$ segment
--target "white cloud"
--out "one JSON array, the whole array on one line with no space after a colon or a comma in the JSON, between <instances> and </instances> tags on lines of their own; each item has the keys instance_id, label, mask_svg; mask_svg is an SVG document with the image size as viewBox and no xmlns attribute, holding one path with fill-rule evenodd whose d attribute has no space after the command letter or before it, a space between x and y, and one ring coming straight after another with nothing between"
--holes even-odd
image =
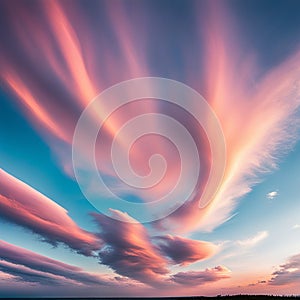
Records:
<instances>
[{"instance_id":1,"label":"white cloud","mask_svg":"<svg viewBox=\"0 0 300 300\"><path fill-rule=\"evenodd\" d=\"M258 232L256 235L245 240L241 240L237 241L237 244L244 247L253 247L263 240L268 237L269 233L266 231L260 231L262 232Z\"/></svg>"},{"instance_id":2,"label":"white cloud","mask_svg":"<svg viewBox=\"0 0 300 300\"><path fill-rule=\"evenodd\" d=\"M278 191L271 191L273 192L269 192L266 196L267 196L267 199L272 200L276 197L278 196Z\"/></svg>"},{"instance_id":3,"label":"white cloud","mask_svg":"<svg viewBox=\"0 0 300 300\"><path fill-rule=\"evenodd\" d=\"M300 224L296 224L291 228L294 229L300 229Z\"/></svg>"}]
</instances>

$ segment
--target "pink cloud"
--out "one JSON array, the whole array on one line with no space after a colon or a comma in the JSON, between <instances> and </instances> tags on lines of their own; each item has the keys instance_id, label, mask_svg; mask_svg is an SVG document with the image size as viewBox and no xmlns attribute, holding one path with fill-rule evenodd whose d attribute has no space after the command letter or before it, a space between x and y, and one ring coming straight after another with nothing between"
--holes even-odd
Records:
<instances>
[{"instance_id":1,"label":"pink cloud","mask_svg":"<svg viewBox=\"0 0 300 300\"><path fill-rule=\"evenodd\" d=\"M24 227L42 236L47 241L53 244L61 242L80 253L86 255L92 255L93 251L100 249L101 243L99 239L95 235L80 228L68 215L66 210L44 195L34 189L20 180L8 174L4 170L0 169L0 217Z\"/></svg>"},{"instance_id":2,"label":"pink cloud","mask_svg":"<svg viewBox=\"0 0 300 300\"><path fill-rule=\"evenodd\" d=\"M203 285L207 283L215 282L224 279L230 278L230 270L223 266L217 266L217 267L204 270L205 271L196 271L180 272L172 276L171 279L175 282L182 285L192 286Z\"/></svg>"},{"instance_id":3,"label":"pink cloud","mask_svg":"<svg viewBox=\"0 0 300 300\"><path fill-rule=\"evenodd\" d=\"M22 265L18 265L5 261L0 260L0 270L5 273L8 277L3 279L7 282L10 282L7 280L18 282L35 283L47 285L59 285L68 283L79 284L77 283L71 280L66 279L66 278L48 273L35 270Z\"/></svg>"},{"instance_id":4,"label":"pink cloud","mask_svg":"<svg viewBox=\"0 0 300 300\"><path fill-rule=\"evenodd\" d=\"M151 242L149 235L143 225L139 223L132 223L133 220L126 214L112 209L112 215L118 215L124 222L119 221L100 214L92 214L99 225L101 230L99 234L105 245L100 252L99 255L101 263L108 266L121 275L126 276L147 284L154 285L161 285L166 280L168 272L167 265L167 259L163 257Z\"/></svg>"},{"instance_id":5,"label":"pink cloud","mask_svg":"<svg viewBox=\"0 0 300 300\"><path fill-rule=\"evenodd\" d=\"M261 175L275 168L279 158L293 147L297 138L297 128L299 128L299 117L297 113L300 107L300 54L299 49L281 63L269 70L259 70L254 54L248 49L249 56L245 57L245 53L237 46L239 41L230 42L238 36L231 23L232 19L223 5L217 7L214 3L210 3L208 11L210 15L210 26L204 27L210 29L202 32L205 48L204 55L206 64L205 69L205 84L197 81L197 74L190 74L191 81L197 86L204 86L204 95L214 110L221 123L226 143L227 159L224 177L213 199L207 207L201 209L197 206L201 198L201 189L196 193L193 198L168 218L158 224L166 229L187 232L197 229L210 231L224 222L229 218L236 207L239 199L250 191L253 185L259 182ZM203 27L200 20L199 28Z\"/></svg>"},{"instance_id":6,"label":"pink cloud","mask_svg":"<svg viewBox=\"0 0 300 300\"><path fill-rule=\"evenodd\" d=\"M217 248L214 244L207 242L194 240L178 236L167 235L165 236L160 236L156 238L158 242L158 246L161 252L168 257L172 259L175 264L186 265L190 264L197 261L205 259L211 256L215 253Z\"/></svg>"},{"instance_id":7,"label":"pink cloud","mask_svg":"<svg viewBox=\"0 0 300 300\"><path fill-rule=\"evenodd\" d=\"M286 263L280 266L279 270L275 271L272 275L273 276L269 282L270 285L280 286L283 285L294 285L299 286L300 272L300 254L299 254L292 256Z\"/></svg>"},{"instance_id":8,"label":"pink cloud","mask_svg":"<svg viewBox=\"0 0 300 300\"><path fill-rule=\"evenodd\" d=\"M188 79L207 99L219 118L224 132L227 148L227 165L225 176L217 193L209 206L199 210L198 205L209 171L210 160L209 149L201 148L203 169L197 190L189 202L171 216L162 222L165 228L185 232L196 229L210 230L227 220L236 205L236 200L250 191L252 185L258 181L256 176L260 171L264 171L275 165L278 152L282 152L282 145L289 144L293 137L293 129L287 127L293 119L293 114L299 107L299 97L298 84L300 73L298 65L299 57L297 53L275 68L258 77L254 56L244 58L236 40L233 47L232 38L237 36L234 31L225 7L209 4L207 11L210 15L210 26L199 25L198 33L201 38L200 48L204 54L204 74L186 72ZM56 1L38 4L40 14L35 14L24 5L9 4L2 6L9 18L8 35L16 37L3 46L0 59L3 64L2 77L8 88L16 95L25 111L38 130L42 127L54 137L65 142L63 147L69 154L73 131L80 113L97 94L110 84L130 78L149 75L151 69L147 63L147 50L140 40L139 28L133 28L124 11L122 4L115 5L105 4L102 8L113 21L109 30L116 35L116 43L123 55L114 57L100 36L95 33L88 19L81 15L77 5L72 6ZM151 190L134 191L138 197L146 201L152 201L169 192L176 181L180 168L175 151L169 149L164 141L152 137L142 143L136 143L132 150L132 164L137 173L145 174L148 170L148 158L154 153L159 153L165 156L167 162L171 162L164 179ZM102 143L97 152L103 166L101 171L115 177L110 160L110 138L114 136L120 126L137 113L144 113L156 111L168 112L178 118L197 139L197 145L203 144L203 132L183 113L167 106L164 108L148 101L140 105L136 104L128 107L126 111L117 112L105 123ZM97 120L102 119L105 106L90 118ZM70 173L71 162L64 156L64 168ZM136 37L139 37L140 52L134 46L137 42ZM34 32L29 42L26 31ZM76 19L79 15L81 19L80 27ZM25 68L30 61L30 72ZM194 61L201 58L193 55ZM155 124L150 124L149 128L155 128ZM43 51L36 51L37 45ZM42 62L44 72L39 67ZM13 17L17 10L18 18ZM208 32L202 28L210 28ZM99 62L98 53L102 58ZM119 143L125 142L120 138ZM204 77L203 83L199 82Z\"/></svg>"},{"instance_id":9,"label":"pink cloud","mask_svg":"<svg viewBox=\"0 0 300 300\"><path fill-rule=\"evenodd\" d=\"M53 201L24 183L0 169L0 187L1 191L0 200L0 216L23 227L41 235L47 241L53 244L63 243L80 253L86 255L99 255L101 264L107 265L119 274L151 285L160 285L167 284L169 273L168 267L171 262L184 265L209 257L215 250L215 246L210 243L193 240L181 237L163 236L155 238L155 243L143 225L130 218L127 214L112 210L112 215L117 215L123 222L118 221L100 214L92 214L101 229L99 233L91 233L82 229L68 216L67 211ZM3 241L0 250L2 257L14 264L18 264L13 246L8 247ZM26 255L28 264L22 263L26 267L38 269L40 263L36 254L34 261L28 260L31 255L28 251ZM69 271L77 273L78 269L56 262L54 267L56 271L61 267L65 269L71 267ZM11 270L10 274L17 273L12 270L16 267L7 265L6 268ZM43 265L45 266L47 260L43 257ZM51 261L49 261L48 270L51 270ZM135 223L128 222L135 221Z\"/></svg>"},{"instance_id":10,"label":"pink cloud","mask_svg":"<svg viewBox=\"0 0 300 300\"><path fill-rule=\"evenodd\" d=\"M46 257L36 253L0 240L0 270L11 275L22 279L28 282L36 282L49 285L54 284L73 284L96 285L108 285L114 282L98 275L85 272L80 268Z\"/></svg>"},{"instance_id":11,"label":"pink cloud","mask_svg":"<svg viewBox=\"0 0 300 300\"><path fill-rule=\"evenodd\" d=\"M99 253L101 263L108 266L119 274L156 287L163 286L166 288L170 285L170 273L168 266L175 264L187 265L197 261L205 259L214 254L216 250L216 246L212 243L194 240L182 237L168 235L151 237L148 233L146 227L132 219L128 214L115 210L111 210L112 218L98 214L92 214L99 225L100 229L99 237L104 241L105 245Z\"/></svg>"}]
</instances>

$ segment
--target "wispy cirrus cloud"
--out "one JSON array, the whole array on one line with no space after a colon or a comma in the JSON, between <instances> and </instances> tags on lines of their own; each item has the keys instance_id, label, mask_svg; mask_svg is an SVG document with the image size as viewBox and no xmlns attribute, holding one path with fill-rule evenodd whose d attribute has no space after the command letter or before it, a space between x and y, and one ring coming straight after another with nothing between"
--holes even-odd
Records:
<instances>
[{"instance_id":1,"label":"wispy cirrus cloud","mask_svg":"<svg viewBox=\"0 0 300 300\"><path fill-rule=\"evenodd\" d=\"M243 247L253 247L255 246L262 241L268 237L269 235L268 231L262 231L260 232L259 232L255 235L251 237L244 240L241 240L237 241L237 244Z\"/></svg>"},{"instance_id":2,"label":"wispy cirrus cloud","mask_svg":"<svg viewBox=\"0 0 300 300\"><path fill-rule=\"evenodd\" d=\"M62 243L82 254L87 255L92 255L93 251L101 249L101 244L100 239L93 234L80 228L68 215L67 211L62 207L44 195L34 189L20 180L12 176L0 168L0 217L6 220L24 227L41 236L48 242L52 244Z\"/></svg>"},{"instance_id":3,"label":"wispy cirrus cloud","mask_svg":"<svg viewBox=\"0 0 300 300\"><path fill-rule=\"evenodd\" d=\"M219 7L210 3L206 6L209 18L204 27L200 21L194 32L200 42L195 44L189 56L193 58L193 63L204 61L203 73L198 72L200 68L187 68L187 83L190 83L205 96L219 119L223 129L227 147L227 165L224 178L210 205L204 209L199 209L199 203L207 175L200 179L198 192L190 200L171 216L162 221L167 229L186 232L197 229L211 230L229 218L236 205L238 199L250 191L252 186L259 181L258 174L273 168L276 164L276 158L292 147L299 123L295 115L300 106L299 93L300 67L298 51L270 70L262 70L257 66L251 49L247 49L251 57L245 57L243 49L238 49L239 41L231 42L233 37L237 37L231 23L232 15L228 14L225 4ZM116 37L112 45L105 40L105 35L96 34L89 18L85 16L85 10L79 5L51 1L51 3L38 3L39 15L25 5L15 3L3 5L3 35L15 36L3 45L0 58L3 65L2 77L7 86L26 108L25 111L38 130L42 126L47 132L42 135L51 135L65 142L69 154L73 131L81 111L105 86L127 79L151 74L152 67L146 64L152 52L140 40L140 28L133 28L122 4L118 3L103 5L102 9L113 21L106 24L108 32ZM109 166L105 172L110 174L111 166L108 136L114 136L121 124L133 116L133 108L127 113L121 112L108 120L104 126L105 138L100 151L107 154L102 165ZM179 163L172 163L167 177L156 193L142 193L140 199L147 200L151 194L154 198L173 187L175 174L179 168ZM143 148L132 159L134 166L143 173L148 167L147 157ZM164 143L148 142L149 153L160 153L160 148L165 148ZM116 45L124 55L113 57L110 50ZM160 112L160 107L151 104L143 112ZM203 151L205 166L210 160L209 151ZM31 43L26 38L28 31L34 32ZM201 135L200 129L195 127L196 137ZM97 117L101 119L103 109L99 110ZM81 16L80 26L75 16ZM99 53L103 55L101 60L97 59ZM100 11L96 3L94 9ZM193 10L200 13L197 6ZM39 66L44 63L43 71ZM17 12L19 18L13 18ZM26 70L29 64L31 72ZM195 20L202 20L194 15ZM243 116L247 115L247 123ZM295 126L289 126L292 121ZM69 169L65 158L64 162ZM134 45L139 45L138 50Z\"/></svg>"},{"instance_id":4,"label":"wispy cirrus cloud","mask_svg":"<svg viewBox=\"0 0 300 300\"><path fill-rule=\"evenodd\" d=\"M9 36L1 49L2 79L18 100L24 112L37 129L44 135L57 138L48 143L52 146L62 140L69 152L74 127L81 111L103 87L131 77L148 76L151 69L144 61L154 61L144 47L148 43L139 41L144 35L139 26L133 28L121 6L108 4L103 10L112 19L108 33L94 34L93 28L96 23L83 15L76 5L54 1L38 4L36 10L30 5L7 1L3 6L0 30L3 36ZM217 114L223 128L228 152L226 172L219 190L209 206L199 210L200 193L184 205L175 213L165 220L166 230L188 231L198 229L211 230L229 218L239 198L251 190L251 186L259 181L258 174L276 166L276 159L293 145L298 124L295 114L299 108L299 52L295 54L271 70L256 70L254 61L245 59L231 42L234 36L229 25L231 18L225 14L223 6L217 7L213 5L207 12L210 16L207 25L200 24L199 28L210 28L201 33L203 39L190 55L195 63L199 59L205 61L205 74L198 74L198 68L188 68L186 81L203 93ZM37 233L52 244L62 243L82 254L93 255L94 251L99 252L100 261L119 274L153 285L159 285L170 276L168 267L171 263L184 265L204 259L213 253L214 246L201 241L194 241L180 236L160 236L160 243L153 240L143 225L125 223L130 217L114 210L125 222L116 222L102 215L94 216L102 230L99 234L93 234L82 229L69 217L67 211L27 185L0 171L0 215L7 220ZM217 281L227 277L228 273L223 266L201 271L180 272L172 276L173 281L185 285L194 285ZM120 112L104 126L107 135L114 135L120 124L131 116L133 110L128 114ZM267 232L261 232L254 236L237 242L242 247L253 247L267 237ZM136 151L139 155L133 155L133 165L145 171L150 166L139 163L146 161L149 153ZM171 159L172 163L171 170L159 192L164 192L171 184L176 171L180 166ZM41 270L29 270L27 265L19 269L19 276L42 278ZM165 144L149 142L142 145L151 155L161 148L165 148ZM17 266L10 262L2 263L2 267L15 274ZM106 36L114 36L112 45L118 47L104 47ZM119 47L122 54L114 56L111 50ZM203 151L206 161L211 160L207 152ZM205 186L205 182L200 182L199 191ZM99 52L101 56L100 64L96 64ZM203 58L198 58L197 53L205 53ZM199 83L204 76L207 83ZM270 197L278 196L273 191ZM82 22L76 22L79 15ZM196 136L200 135L195 126ZM151 22L153 30L157 26ZM172 75L172 65L168 69ZM274 279L280 275L274 273ZM148 196L143 194L143 201ZM189 73L196 69L197 73ZM237 57L243 57L242 62Z\"/></svg>"},{"instance_id":5,"label":"wispy cirrus cloud","mask_svg":"<svg viewBox=\"0 0 300 300\"><path fill-rule=\"evenodd\" d=\"M186 232L197 229L208 231L212 230L227 220L235 209L240 198L250 192L253 186L261 181L261 176L276 168L279 158L291 149L299 137L297 131L299 127L300 91L300 69L299 65L300 57L299 48L290 56L271 69L262 71L255 60L255 53L248 49L249 57L245 57L239 47L232 47L232 37L238 37L232 24L230 14L224 5L218 6L212 2L208 6L210 30L203 32L205 49L204 53L205 61L206 83L203 89L206 98L213 108L221 123L227 148L226 167L224 177L209 206L199 210L198 203L201 195L185 204L167 219L162 221L166 229L171 227L179 232ZM242 61L238 61L237 57L243 57ZM200 20L199 27L203 27ZM235 45L240 44L237 39Z\"/></svg>"}]
</instances>

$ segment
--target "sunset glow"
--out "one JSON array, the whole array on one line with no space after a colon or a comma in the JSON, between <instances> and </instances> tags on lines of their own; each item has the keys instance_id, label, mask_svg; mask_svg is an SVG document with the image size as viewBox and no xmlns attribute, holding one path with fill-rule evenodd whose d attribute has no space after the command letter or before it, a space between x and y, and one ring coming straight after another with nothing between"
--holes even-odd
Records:
<instances>
[{"instance_id":1,"label":"sunset glow","mask_svg":"<svg viewBox=\"0 0 300 300\"><path fill-rule=\"evenodd\" d=\"M89 1L75 0L5 0L0 3L1 64L0 161L0 297L21 296L70 296L83 297L216 295L221 294L300 294L299 186L300 182L300 33L299 2L291 0L240 1L234 0L215 1L205 0L194 1L102 0Z\"/></svg>"}]
</instances>

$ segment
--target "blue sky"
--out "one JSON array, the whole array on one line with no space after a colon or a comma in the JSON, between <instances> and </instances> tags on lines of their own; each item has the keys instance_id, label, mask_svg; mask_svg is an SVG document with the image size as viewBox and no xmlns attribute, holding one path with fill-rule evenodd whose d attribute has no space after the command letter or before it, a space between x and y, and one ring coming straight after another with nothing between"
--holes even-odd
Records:
<instances>
[{"instance_id":1,"label":"blue sky","mask_svg":"<svg viewBox=\"0 0 300 300\"><path fill-rule=\"evenodd\" d=\"M298 1L191 1L114 1L77 1L29 2L5 1L1 2L0 33L3 46L0 52L1 73L0 98L0 296L71 296L75 295L94 296L208 295L246 293L273 294L299 294L300 254L299 186L300 182L299 97L299 42L300 22ZM125 140L117 136L122 125L139 114L167 114L185 126L196 142L203 173L199 175L194 193L183 206L159 220L144 224L140 219L135 220L123 209L110 211L110 216L106 216L86 199L74 175L72 161L72 142L74 130L81 113L107 88L122 81L149 76L176 80L190 86L203 96L220 121L227 150L224 176L208 206L202 209L198 207L212 163L211 138L191 116L193 112L168 104L157 104L159 100L146 99L126 105L113 113L99 132L94 154L99 174L106 178L112 178L111 190L127 199L140 202L145 210L150 209L149 201L158 200L165 191L169 192L181 167L176 150L163 138L153 134L129 146L129 161L138 175L147 176L149 158L156 153L166 157L168 169L163 180L148 190L125 185L113 168L110 147L115 138L120 145ZM158 128L169 128L165 122L155 120L141 124L141 129L150 132ZM109 110L109 103L100 101L96 113L100 116ZM110 200L104 192L96 195L104 208ZM82 161L89 161L87 145L82 145ZM191 169L195 163L190 156L187 162ZM89 174L88 163L80 170ZM96 126L91 112L91 129ZM185 180L186 185L192 179L190 174ZM200 109L200 103L195 103L194 110ZM156 93L156 87L151 86L151 92ZM128 89L124 94L136 92Z\"/></svg>"}]
</instances>

